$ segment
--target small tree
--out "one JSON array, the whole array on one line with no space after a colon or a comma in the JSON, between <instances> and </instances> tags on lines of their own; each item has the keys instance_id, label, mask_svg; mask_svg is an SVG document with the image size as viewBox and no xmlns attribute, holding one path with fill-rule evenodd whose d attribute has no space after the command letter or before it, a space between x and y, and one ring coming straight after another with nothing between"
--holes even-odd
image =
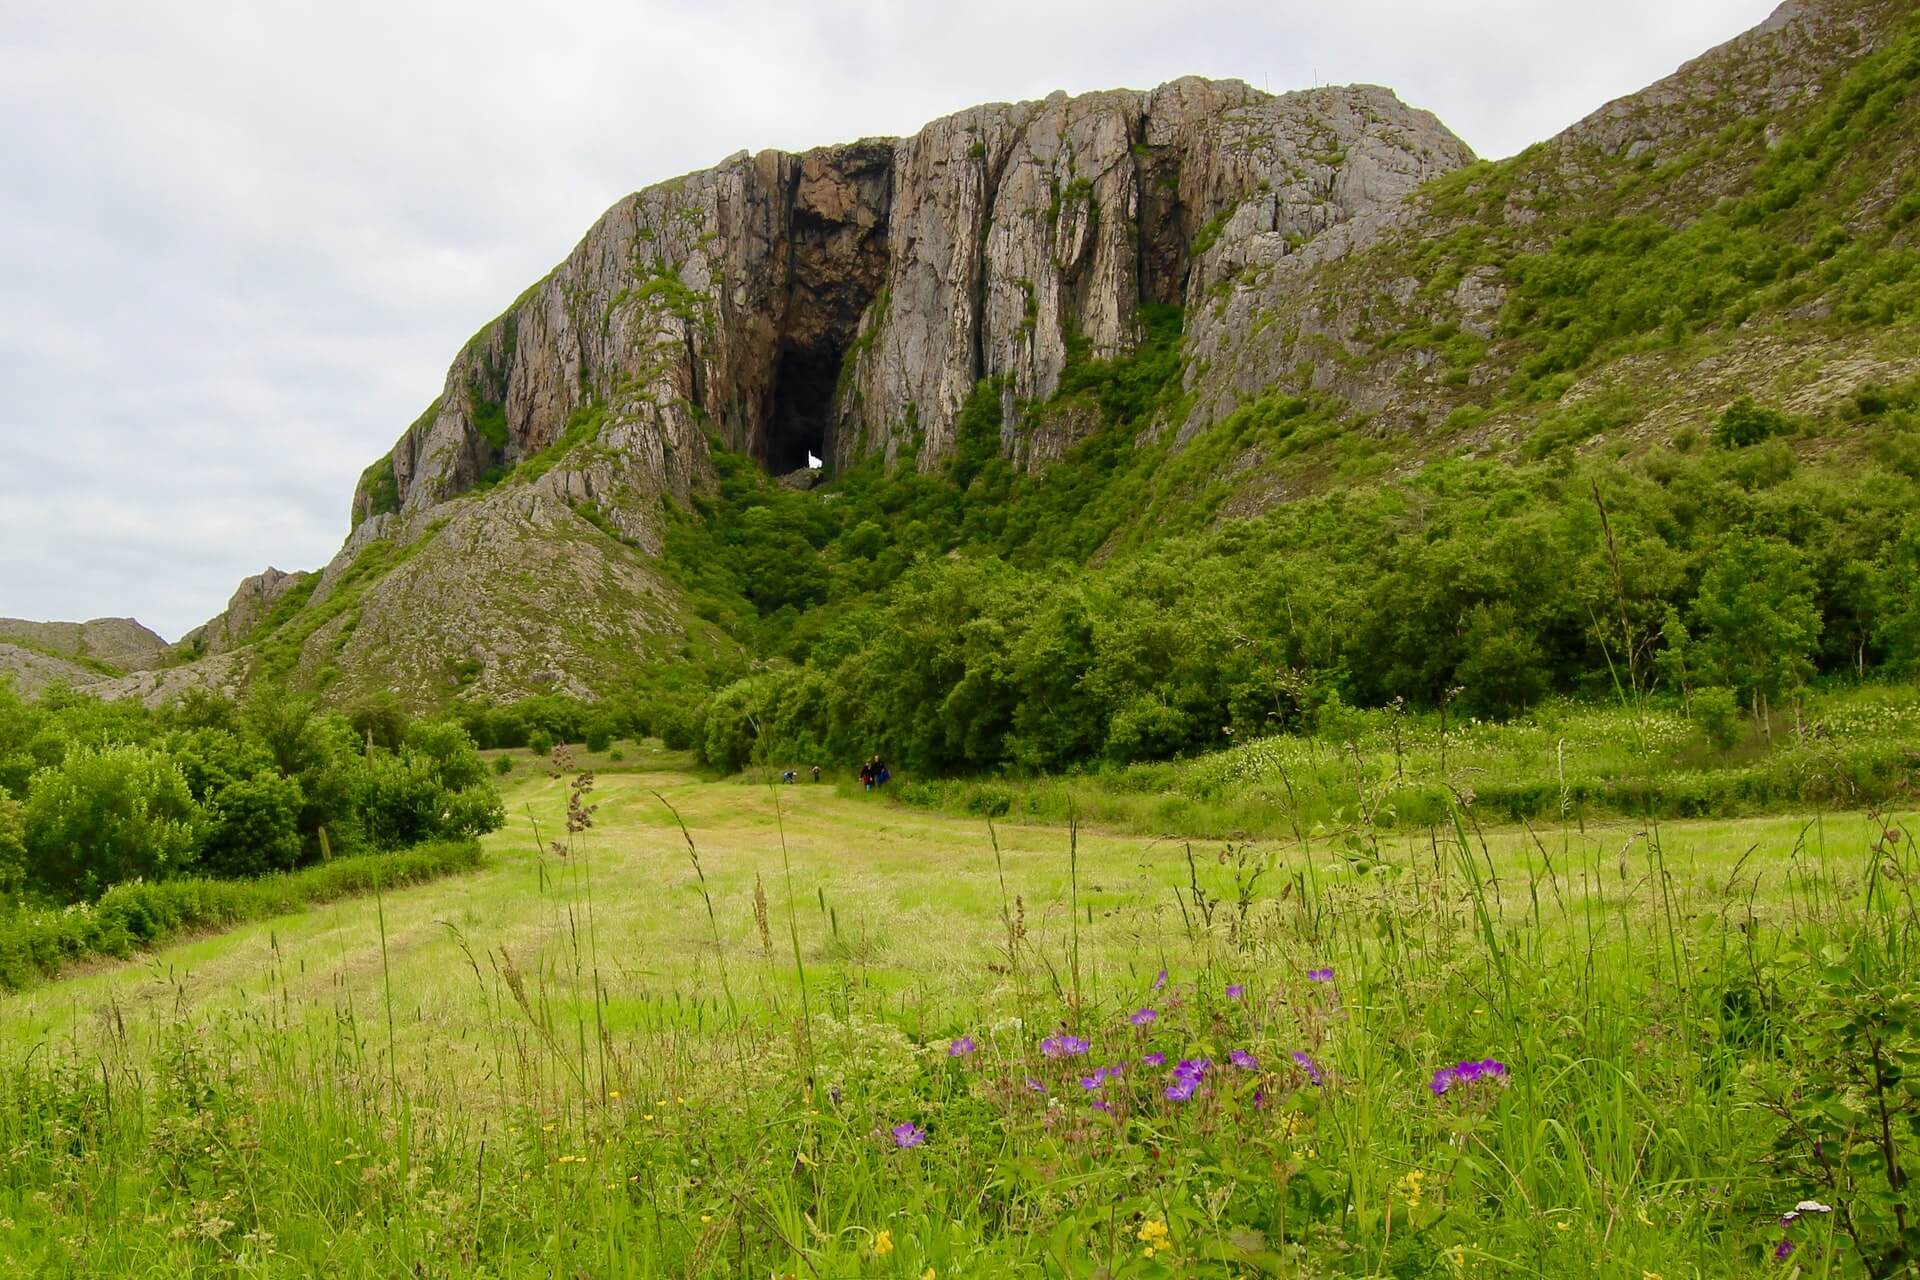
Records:
<instances>
[{"instance_id":1,"label":"small tree","mask_svg":"<svg viewBox=\"0 0 1920 1280\"><path fill-rule=\"evenodd\" d=\"M1661 629L1662 647L1654 657L1653 664L1656 675L1675 689L1679 694L1684 712L1691 716L1693 712L1692 674L1689 667L1692 647L1692 637L1678 609L1668 605Z\"/></svg>"},{"instance_id":2,"label":"small tree","mask_svg":"<svg viewBox=\"0 0 1920 1280\"><path fill-rule=\"evenodd\" d=\"M1738 742L1740 735L1740 715L1738 698L1733 690L1719 687L1711 687L1698 690L1693 699L1693 716L1710 743L1719 751L1731 750Z\"/></svg>"},{"instance_id":3,"label":"small tree","mask_svg":"<svg viewBox=\"0 0 1920 1280\"><path fill-rule=\"evenodd\" d=\"M24 840L24 807L4 790L0 790L0 899L16 896L25 886L28 861L27 849Z\"/></svg>"},{"instance_id":4,"label":"small tree","mask_svg":"<svg viewBox=\"0 0 1920 1280\"><path fill-rule=\"evenodd\" d=\"M1888 551L1884 567L1879 577L1879 601L1873 633L1875 641L1893 667L1907 675L1920 675L1920 517L1910 517L1900 536Z\"/></svg>"},{"instance_id":5,"label":"small tree","mask_svg":"<svg viewBox=\"0 0 1920 1280\"><path fill-rule=\"evenodd\" d=\"M1711 668L1719 682L1751 696L1756 714L1771 737L1770 701L1800 688L1814 670L1810 658L1820 636L1821 619L1804 561L1795 549L1779 540L1736 534L1726 542L1705 572L1694 606L1702 632L1698 648L1703 667Z\"/></svg>"}]
</instances>

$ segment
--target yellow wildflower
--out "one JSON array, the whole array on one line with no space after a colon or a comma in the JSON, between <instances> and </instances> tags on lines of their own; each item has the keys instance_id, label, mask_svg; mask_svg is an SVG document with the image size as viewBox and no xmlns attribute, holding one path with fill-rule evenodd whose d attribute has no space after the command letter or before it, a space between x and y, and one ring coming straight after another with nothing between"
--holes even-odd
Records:
<instances>
[{"instance_id":1,"label":"yellow wildflower","mask_svg":"<svg viewBox=\"0 0 1920 1280\"><path fill-rule=\"evenodd\" d=\"M921 1280L937 1280L936 1269L929 1265L922 1274Z\"/></svg>"},{"instance_id":2,"label":"yellow wildflower","mask_svg":"<svg viewBox=\"0 0 1920 1280\"><path fill-rule=\"evenodd\" d=\"M1423 1183L1426 1176L1425 1170L1415 1169L1407 1172L1400 1180L1399 1186L1403 1197L1409 1208L1418 1208L1422 1202Z\"/></svg>"},{"instance_id":3,"label":"yellow wildflower","mask_svg":"<svg viewBox=\"0 0 1920 1280\"><path fill-rule=\"evenodd\" d=\"M872 1254L877 1257L884 1257L894 1252L894 1244L889 1230L883 1229L874 1234L872 1245Z\"/></svg>"}]
</instances>

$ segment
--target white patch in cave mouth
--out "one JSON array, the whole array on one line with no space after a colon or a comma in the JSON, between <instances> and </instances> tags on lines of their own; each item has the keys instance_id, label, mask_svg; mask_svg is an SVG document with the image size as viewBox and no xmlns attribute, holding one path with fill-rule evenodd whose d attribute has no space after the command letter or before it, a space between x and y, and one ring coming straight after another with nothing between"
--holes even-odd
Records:
<instances>
[{"instance_id":1,"label":"white patch in cave mouth","mask_svg":"<svg viewBox=\"0 0 1920 1280\"><path fill-rule=\"evenodd\" d=\"M817 470L823 468L823 460L809 452L807 454L807 467L812 470Z\"/></svg>"}]
</instances>

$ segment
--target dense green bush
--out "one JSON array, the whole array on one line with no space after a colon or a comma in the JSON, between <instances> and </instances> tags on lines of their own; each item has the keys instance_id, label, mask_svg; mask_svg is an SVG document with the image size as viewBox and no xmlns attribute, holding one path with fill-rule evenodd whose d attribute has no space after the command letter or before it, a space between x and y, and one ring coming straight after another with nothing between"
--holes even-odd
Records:
<instances>
[{"instance_id":1,"label":"dense green bush","mask_svg":"<svg viewBox=\"0 0 1920 1280\"><path fill-rule=\"evenodd\" d=\"M195 874L235 877L289 871L341 853L480 834L498 827L504 816L473 741L458 723L446 720L412 721L381 700L361 706L362 720L322 712L312 700L261 685L244 704L201 693L156 712L131 701L108 703L57 686L33 704L20 699L0 681L0 756L7 782L0 784L0 893L8 900L27 898L65 902L94 898L114 884Z\"/></svg>"},{"instance_id":2,"label":"dense green bush","mask_svg":"<svg viewBox=\"0 0 1920 1280\"><path fill-rule=\"evenodd\" d=\"M107 886L139 877L156 878L178 873L195 860L206 815L196 804L178 767L164 754L140 745L75 748L61 763L35 774L27 798L24 836L33 886L53 897L69 900L96 895Z\"/></svg>"}]
</instances>

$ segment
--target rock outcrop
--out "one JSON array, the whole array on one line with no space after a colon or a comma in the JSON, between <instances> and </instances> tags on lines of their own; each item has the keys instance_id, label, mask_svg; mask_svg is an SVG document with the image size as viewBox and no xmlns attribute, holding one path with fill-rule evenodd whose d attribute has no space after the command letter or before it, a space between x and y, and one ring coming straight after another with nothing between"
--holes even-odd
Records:
<instances>
[{"instance_id":1,"label":"rock outcrop","mask_svg":"<svg viewBox=\"0 0 1920 1280\"><path fill-rule=\"evenodd\" d=\"M1138 309L1146 301L1191 306L1276 246L1290 250L1355 217L1398 201L1429 178L1469 162L1469 150L1431 116L1372 86L1269 95L1237 83L1185 79L1150 92L1113 92L980 107L935 122L907 140L872 140L793 155L768 151L646 189L610 209L563 264L467 345L450 370L440 399L362 479L353 518L427 509L518 469L557 497L592 504L619 534L654 549L659 499L685 500L702 475L709 433L781 475L803 465L808 451L841 468L869 454L915 450L923 468L948 456L960 407L983 379L998 379L1010 453L1026 403L1050 396L1076 342L1096 357L1122 353L1139 338Z\"/></svg>"},{"instance_id":2,"label":"rock outcrop","mask_svg":"<svg viewBox=\"0 0 1920 1280\"><path fill-rule=\"evenodd\" d=\"M170 646L163 638L131 618L103 618L82 622L40 622L0 617L0 643L53 658L67 660L67 665L92 673L92 678L99 678L102 666L122 672L148 669L162 665L170 657Z\"/></svg>"},{"instance_id":3,"label":"rock outcrop","mask_svg":"<svg viewBox=\"0 0 1920 1280\"><path fill-rule=\"evenodd\" d=\"M248 643L255 629L267 618L276 603L312 576L305 572L288 573L269 566L263 573L242 580L221 615L184 635L177 646L183 653L195 657L220 655Z\"/></svg>"}]
</instances>

